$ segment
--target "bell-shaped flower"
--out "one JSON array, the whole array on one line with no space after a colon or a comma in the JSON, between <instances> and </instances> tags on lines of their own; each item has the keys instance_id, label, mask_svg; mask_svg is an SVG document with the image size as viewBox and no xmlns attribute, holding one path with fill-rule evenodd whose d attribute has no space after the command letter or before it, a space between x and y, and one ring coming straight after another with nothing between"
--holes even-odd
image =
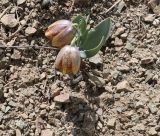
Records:
<instances>
[{"instance_id":1,"label":"bell-shaped flower","mask_svg":"<svg viewBox=\"0 0 160 136\"><path fill-rule=\"evenodd\" d=\"M78 48L77 47L69 46L71 45L67 45L61 49L57 56L55 63L55 68L64 74L74 74L78 73L78 72L80 68L81 59L80 58L80 52Z\"/></svg>"},{"instance_id":2,"label":"bell-shaped flower","mask_svg":"<svg viewBox=\"0 0 160 136\"><path fill-rule=\"evenodd\" d=\"M73 26L72 22L68 20L61 20L57 21L49 26L46 32L45 31L45 36L52 42L52 46L59 48L61 48L66 45L69 45L74 37L76 32L75 28Z\"/></svg>"}]
</instances>

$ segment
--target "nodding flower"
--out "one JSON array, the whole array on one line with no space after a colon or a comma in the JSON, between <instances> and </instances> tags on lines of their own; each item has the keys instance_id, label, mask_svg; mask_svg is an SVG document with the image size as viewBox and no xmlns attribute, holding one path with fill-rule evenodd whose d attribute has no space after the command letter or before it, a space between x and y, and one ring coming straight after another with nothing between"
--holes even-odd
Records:
<instances>
[{"instance_id":1,"label":"nodding flower","mask_svg":"<svg viewBox=\"0 0 160 136\"><path fill-rule=\"evenodd\" d=\"M64 74L74 74L75 76L76 72L77 74L80 68L81 59L80 58L80 52L78 48L77 47L69 46L71 45L67 45L61 49L57 56L55 63L55 68Z\"/></svg>"},{"instance_id":2,"label":"nodding flower","mask_svg":"<svg viewBox=\"0 0 160 136\"><path fill-rule=\"evenodd\" d=\"M55 22L49 26L45 33L45 36L52 42L52 46L59 48L61 48L65 46L65 45L69 45L74 37L76 32L76 30L73 26L72 22L68 20L60 20Z\"/></svg>"}]
</instances>

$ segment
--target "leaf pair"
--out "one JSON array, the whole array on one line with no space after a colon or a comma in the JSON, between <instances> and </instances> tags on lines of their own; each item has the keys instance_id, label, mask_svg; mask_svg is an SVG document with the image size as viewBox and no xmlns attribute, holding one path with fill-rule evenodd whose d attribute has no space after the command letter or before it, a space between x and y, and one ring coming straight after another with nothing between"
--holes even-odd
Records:
<instances>
[{"instance_id":1,"label":"leaf pair","mask_svg":"<svg viewBox=\"0 0 160 136\"><path fill-rule=\"evenodd\" d=\"M97 25L93 28L91 30L87 30L87 26L88 18L86 21L82 16L78 15L78 16L74 18L72 22L78 24L78 27L80 35L79 40L80 41L78 46L80 49L82 59L83 58L87 58L92 57L97 54L99 50L100 50L102 46L104 46L106 42L110 35L111 31L112 23L110 18L108 18L104 20Z\"/></svg>"}]
</instances>

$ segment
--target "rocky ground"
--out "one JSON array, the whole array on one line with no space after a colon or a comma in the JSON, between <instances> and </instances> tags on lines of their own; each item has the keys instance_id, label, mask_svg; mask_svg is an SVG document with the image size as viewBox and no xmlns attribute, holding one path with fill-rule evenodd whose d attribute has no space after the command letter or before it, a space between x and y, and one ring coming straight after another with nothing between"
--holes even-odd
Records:
<instances>
[{"instance_id":1,"label":"rocky ground","mask_svg":"<svg viewBox=\"0 0 160 136\"><path fill-rule=\"evenodd\" d=\"M117 2L114 0L93 0L86 3L76 1L71 10L72 1L67 0L61 1L53 0L52 4L42 6L41 0L37 0L33 1L29 0L1 0L0 3L0 81L0 136L60 136L153 136L160 135L160 64L160 10L159 1L151 0L150 4L145 0L138 1L134 0L122 1L116 5L110 11L106 11ZM37 48L41 46L51 46L43 34L49 24L60 19L68 19L79 13L91 16L90 27L107 17L111 17L113 24L112 34L105 47L93 58L83 61L81 71L84 80L72 86L68 84L68 77L58 72L56 78L54 74L54 63L57 51L52 49ZM31 48L20 48L28 45ZM2 48L7 45L9 48ZM14 49L12 46L18 46Z\"/></svg>"}]
</instances>

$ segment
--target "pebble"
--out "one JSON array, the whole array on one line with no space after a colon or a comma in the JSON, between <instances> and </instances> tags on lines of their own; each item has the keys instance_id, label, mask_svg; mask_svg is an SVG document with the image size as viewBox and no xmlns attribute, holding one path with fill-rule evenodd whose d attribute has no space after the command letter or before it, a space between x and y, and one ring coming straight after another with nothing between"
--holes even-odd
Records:
<instances>
[{"instance_id":1,"label":"pebble","mask_svg":"<svg viewBox=\"0 0 160 136\"><path fill-rule=\"evenodd\" d=\"M125 27L119 27L116 31L114 35L117 36L118 36L124 33L125 31Z\"/></svg>"},{"instance_id":2,"label":"pebble","mask_svg":"<svg viewBox=\"0 0 160 136\"><path fill-rule=\"evenodd\" d=\"M50 129L46 129L41 131L41 136L53 136L53 131L50 130Z\"/></svg>"},{"instance_id":3,"label":"pebble","mask_svg":"<svg viewBox=\"0 0 160 136\"><path fill-rule=\"evenodd\" d=\"M8 5L9 4L9 0L1 0L2 5Z\"/></svg>"},{"instance_id":4,"label":"pebble","mask_svg":"<svg viewBox=\"0 0 160 136\"><path fill-rule=\"evenodd\" d=\"M154 21L155 19L155 18L154 14L148 14L148 15L144 17L144 21L150 23Z\"/></svg>"},{"instance_id":5,"label":"pebble","mask_svg":"<svg viewBox=\"0 0 160 136\"><path fill-rule=\"evenodd\" d=\"M17 0L17 5L19 5L24 4L26 0Z\"/></svg>"},{"instance_id":6,"label":"pebble","mask_svg":"<svg viewBox=\"0 0 160 136\"><path fill-rule=\"evenodd\" d=\"M48 105L43 103L40 105L40 109L45 109L47 106Z\"/></svg>"},{"instance_id":7,"label":"pebble","mask_svg":"<svg viewBox=\"0 0 160 136\"><path fill-rule=\"evenodd\" d=\"M57 96L54 97L54 101L57 102L62 103L66 103L70 102L70 95L67 93L63 94L61 94Z\"/></svg>"},{"instance_id":8,"label":"pebble","mask_svg":"<svg viewBox=\"0 0 160 136\"><path fill-rule=\"evenodd\" d=\"M103 87L105 84L105 80L102 78L94 75L90 73L88 73L89 79L98 87Z\"/></svg>"},{"instance_id":9,"label":"pebble","mask_svg":"<svg viewBox=\"0 0 160 136\"><path fill-rule=\"evenodd\" d=\"M141 61L141 64L144 65L150 64L154 62L152 61L154 61L152 57L145 57L147 58L143 58Z\"/></svg>"},{"instance_id":10,"label":"pebble","mask_svg":"<svg viewBox=\"0 0 160 136\"><path fill-rule=\"evenodd\" d=\"M36 29L32 27L28 27L25 29L25 33L28 35L34 35L32 34L36 33L37 29Z\"/></svg>"},{"instance_id":11,"label":"pebble","mask_svg":"<svg viewBox=\"0 0 160 136\"><path fill-rule=\"evenodd\" d=\"M103 64L103 61L100 55L98 54L96 54L96 55L90 58L89 57L89 62L91 62L93 64L98 65Z\"/></svg>"},{"instance_id":12,"label":"pebble","mask_svg":"<svg viewBox=\"0 0 160 136\"><path fill-rule=\"evenodd\" d=\"M124 33L120 35L121 38L125 40L127 39L128 34L126 33Z\"/></svg>"},{"instance_id":13,"label":"pebble","mask_svg":"<svg viewBox=\"0 0 160 136\"><path fill-rule=\"evenodd\" d=\"M135 130L142 131L146 130L145 129L145 127L143 123L139 123L141 124L138 124L132 128Z\"/></svg>"},{"instance_id":14,"label":"pebble","mask_svg":"<svg viewBox=\"0 0 160 136\"><path fill-rule=\"evenodd\" d=\"M125 50L126 48L128 51L132 51L136 48L129 42L127 42L125 46Z\"/></svg>"},{"instance_id":15,"label":"pebble","mask_svg":"<svg viewBox=\"0 0 160 136\"><path fill-rule=\"evenodd\" d=\"M7 14L5 15L1 18L1 20L2 24L8 27L13 28L17 26L18 24L18 20L16 19L14 14Z\"/></svg>"},{"instance_id":16,"label":"pebble","mask_svg":"<svg viewBox=\"0 0 160 136\"><path fill-rule=\"evenodd\" d=\"M103 112L102 108L97 108L99 109L95 112L100 116L104 113Z\"/></svg>"},{"instance_id":17,"label":"pebble","mask_svg":"<svg viewBox=\"0 0 160 136\"><path fill-rule=\"evenodd\" d=\"M24 122L25 121L19 120L14 121L16 122L16 126L22 130L23 129L28 125Z\"/></svg>"},{"instance_id":18,"label":"pebble","mask_svg":"<svg viewBox=\"0 0 160 136\"><path fill-rule=\"evenodd\" d=\"M18 129L16 129L16 136L22 136L21 131Z\"/></svg>"},{"instance_id":19,"label":"pebble","mask_svg":"<svg viewBox=\"0 0 160 136\"><path fill-rule=\"evenodd\" d=\"M130 92L134 90L130 87L130 86L128 82L129 81L124 80L124 81L118 83L116 87L117 88L117 92L125 91L126 92Z\"/></svg>"},{"instance_id":20,"label":"pebble","mask_svg":"<svg viewBox=\"0 0 160 136\"><path fill-rule=\"evenodd\" d=\"M151 127L148 132L148 133L150 136L154 136L157 135L157 131L156 131L155 127Z\"/></svg>"},{"instance_id":21,"label":"pebble","mask_svg":"<svg viewBox=\"0 0 160 136\"><path fill-rule=\"evenodd\" d=\"M160 24L160 20L156 19L153 21L153 25L156 26L158 26Z\"/></svg>"},{"instance_id":22,"label":"pebble","mask_svg":"<svg viewBox=\"0 0 160 136\"><path fill-rule=\"evenodd\" d=\"M16 107L17 104L11 100L12 101L9 101L8 105L13 106L11 107Z\"/></svg>"},{"instance_id":23,"label":"pebble","mask_svg":"<svg viewBox=\"0 0 160 136\"><path fill-rule=\"evenodd\" d=\"M114 43L115 46L119 46L118 47L123 45L123 43L122 39L120 39L117 37L116 36Z\"/></svg>"},{"instance_id":24,"label":"pebble","mask_svg":"<svg viewBox=\"0 0 160 136\"><path fill-rule=\"evenodd\" d=\"M108 120L107 125L109 127L114 127L116 122L116 118L112 118Z\"/></svg>"}]
</instances>

